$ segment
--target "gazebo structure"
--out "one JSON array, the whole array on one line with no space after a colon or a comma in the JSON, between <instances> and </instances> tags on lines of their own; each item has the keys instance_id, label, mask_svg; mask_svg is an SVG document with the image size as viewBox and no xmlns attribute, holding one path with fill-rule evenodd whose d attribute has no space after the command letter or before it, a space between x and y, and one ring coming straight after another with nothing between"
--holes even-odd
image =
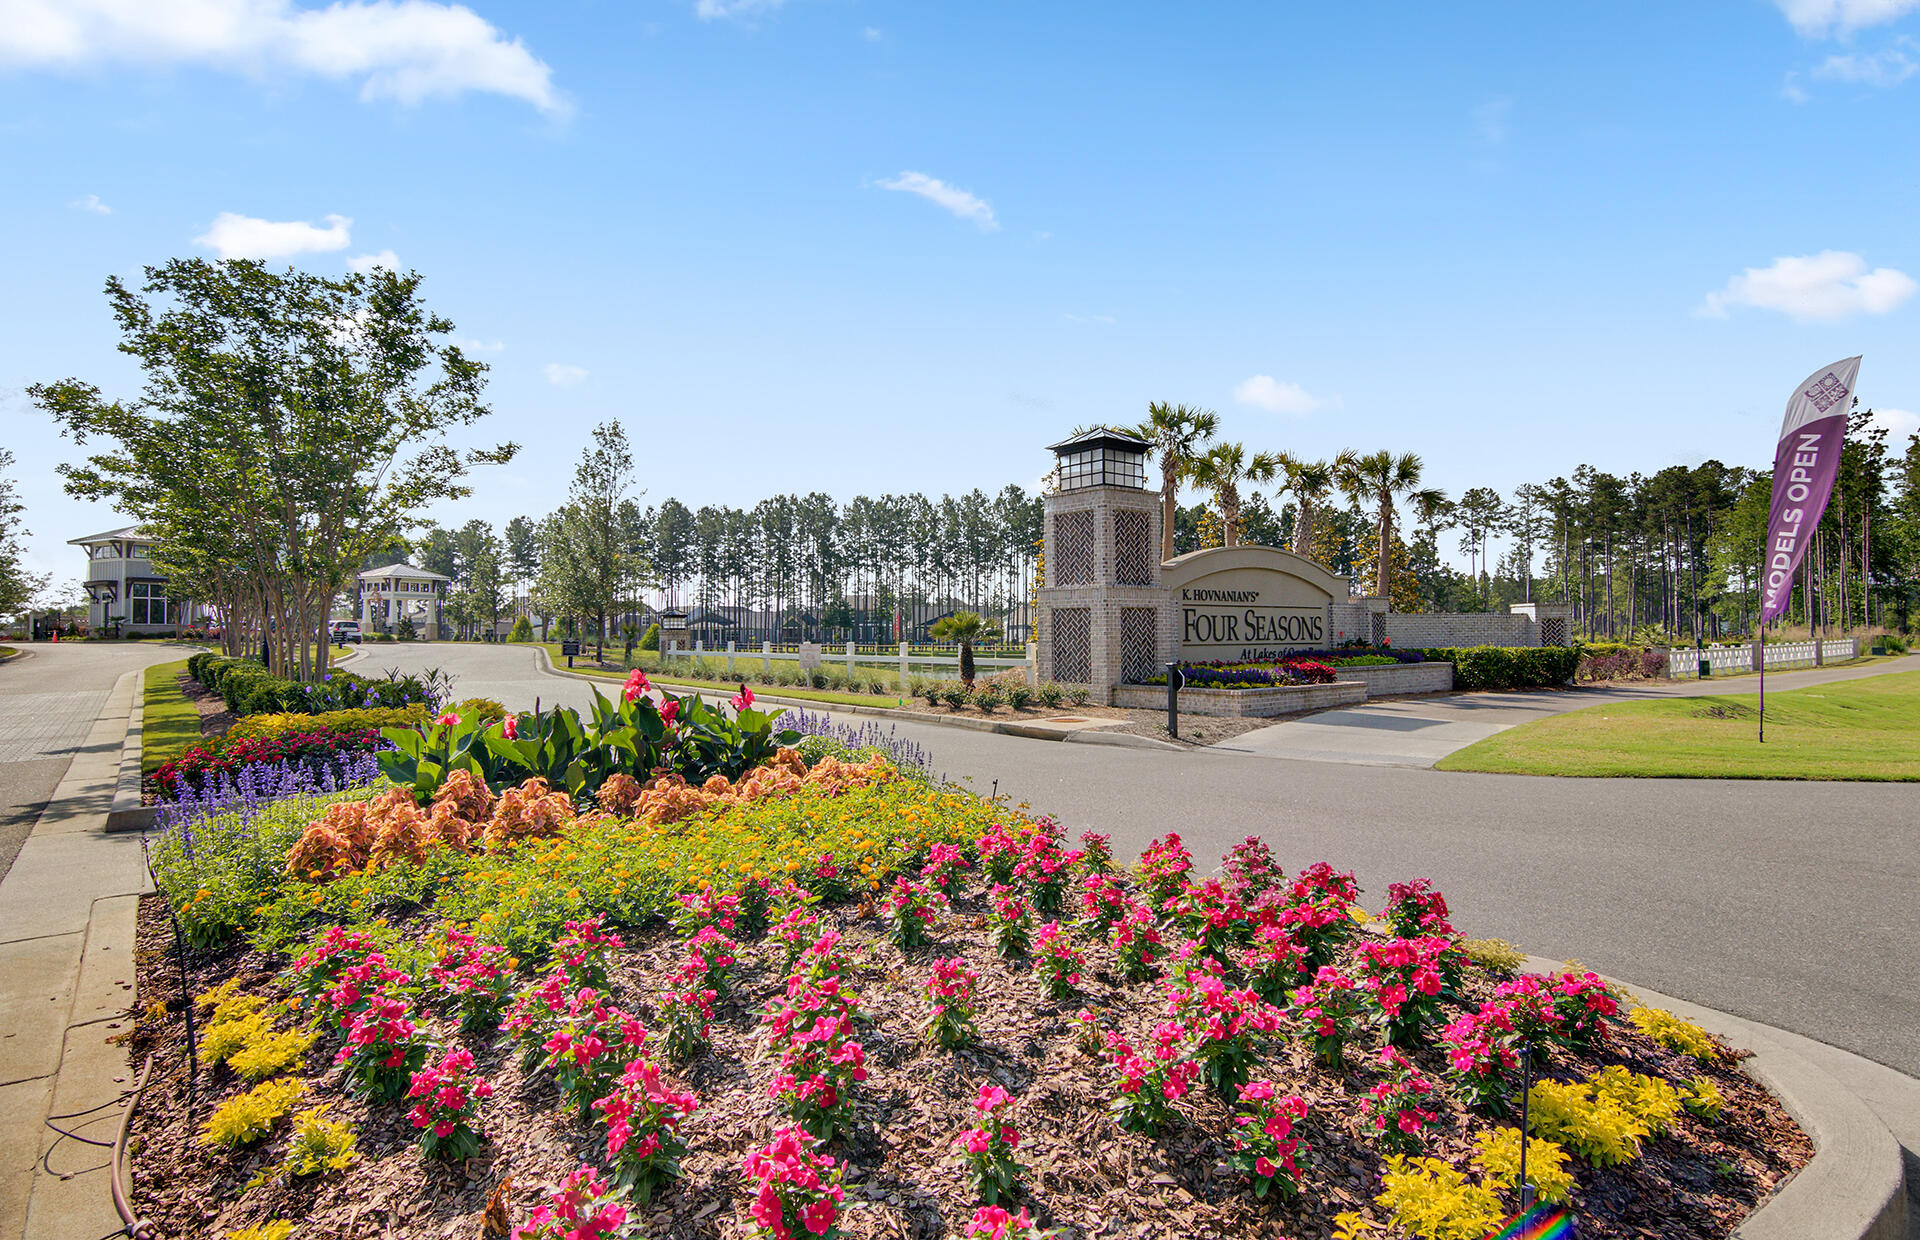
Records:
<instances>
[{"instance_id":1,"label":"gazebo structure","mask_svg":"<svg viewBox=\"0 0 1920 1240\"><path fill-rule=\"evenodd\" d=\"M451 578L410 564L401 563L364 571L356 577L360 622L365 631L391 632L403 617L411 619L419 635L426 640L437 640L441 630L441 612Z\"/></svg>"}]
</instances>

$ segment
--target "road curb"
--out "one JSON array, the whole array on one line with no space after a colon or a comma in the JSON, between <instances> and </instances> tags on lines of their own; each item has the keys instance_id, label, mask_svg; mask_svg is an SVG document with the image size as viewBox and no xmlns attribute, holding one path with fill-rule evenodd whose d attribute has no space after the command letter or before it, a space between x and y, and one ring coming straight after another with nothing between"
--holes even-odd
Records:
<instances>
[{"instance_id":1,"label":"road curb","mask_svg":"<svg viewBox=\"0 0 1920 1240\"><path fill-rule=\"evenodd\" d=\"M909 710L827 702L754 692L755 701L799 709L874 717L1040 740L1099 744L1135 748L1186 751L1188 747L1139 735L1091 729L1077 731L1043 728L1041 721L1025 722L936 716ZM554 676L604 684L611 678L554 667L551 656L542 646L532 646L542 670ZM668 688L703 694L721 694L722 690L685 684L650 674L650 682Z\"/></svg>"},{"instance_id":2,"label":"road curb","mask_svg":"<svg viewBox=\"0 0 1920 1240\"><path fill-rule=\"evenodd\" d=\"M1646 1004L1674 1012L1753 1054L1741 1061L1742 1068L1777 1099L1814 1143L1816 1156L1734 1231L1734 1240L1909 1240L1904 1156L1900 1142L1867 1105L1826 1070L1785 1046L1771 1027L1610 978L1627 988ZM1565 967L1563 962L1528 956L1527 970L1552 973Z\"/></svg>"},{"instance_id":3,"label":"road curb","mask_svg":"<svg viewBox=\"0 0 1920 1240\"><path fill-rule=\"evenodd\" d=\"M145 831L158 820L159 807L142 805L142 747L144 720L144 669L134 691L121 751L115 793L103 824L103 830L110 832Z\"/></svg>"}]
</instances>

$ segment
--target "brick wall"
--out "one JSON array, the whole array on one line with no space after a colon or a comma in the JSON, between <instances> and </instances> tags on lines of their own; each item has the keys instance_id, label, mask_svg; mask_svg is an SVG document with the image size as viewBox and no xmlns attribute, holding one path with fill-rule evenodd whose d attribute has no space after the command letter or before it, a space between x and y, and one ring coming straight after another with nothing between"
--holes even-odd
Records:
<instances>
[{"instance_id":1,"label":"brick wall","mask_svg":"<svg viewBox=\"0 0 1920 1240\"><path fill-rule=\"evenodd\" d=\"M1492 646L1515 647L1538 645L1534 621L1525 615L1492 613L1447 613L1397 614L1387 616L1388 639L1394 647L1413 648Z\"/></svg>"}]
</instances>

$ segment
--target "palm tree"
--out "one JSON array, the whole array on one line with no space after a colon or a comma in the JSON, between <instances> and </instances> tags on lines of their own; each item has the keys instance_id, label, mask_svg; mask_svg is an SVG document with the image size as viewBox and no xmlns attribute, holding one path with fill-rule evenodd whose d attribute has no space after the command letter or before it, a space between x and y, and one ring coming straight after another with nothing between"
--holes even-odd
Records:
<instances>
[{"instance_id":1,"label":"palm tree","mask_svg":"<svg viewBox=\"0 0 1920 1240\"><path fill-rule=\"evenodd\" d=\"M959 674L961 681L970 686L975 679L973 642L984 635L985 625L980 614L969 611L958 611L937 620L929 627L929 634L936 642L957 641L960 645Z\"/></svg>"},{"instance_id":2,"label":"palm tree","mask_svg":"<svg viewBox=\"0 0 1920 1240\"><path fill-rule=\"evenodd\" d=\"M1444 496L1439 490L1419 488L1424 464L1416 454L1406 453L1396 457L1385 449L1363 456L1346 450L1333 462L1337 485L1356 505L1369 504L1374 506L1377 537L1377 569L1376 592L1379 597L1389 598L1394 511L1394 500L1399 497L1407 498L1418 510L1430 511L1444 501Z\"/></svg>"},{"instance_id":3,"label":"palm tree","mask_svg":"<svg viewBox=\"0 0 1920 1240\"><path fill-rule=\"evenodd\" d=\"M1240 443L1223 443L1214 445L1192 463L1187 474L1200 487L1212 493L1222 521L1224 546L1237 546L1241 500L1239 487L1242 483L1263 484L1272 481L1279 467L1279 458L1269 453L1248 454Z\"/></svg>"},{"instance_id":4,"label":"palm tree","mask_svg":"<svg viewBox=\"0 0 1920 1240\"><path fill-rule=\"evenodd\" d=\"M1149 404L1149 418L1132 429L1132 433L1151 442L1159 458L1162 474L1161 494L1163 509L1161 562L1173 559L1177 495L1180 484L1191 476L1199 448L1216 433L1218 417L1213 411L1156 401Z\"/></svg>"},{"instance_id":5,"label":"palm tree","mask_svg":"<svg viewBox=\"0 0 1920 1240\"><path fill-rule=\"evenodd\" d=\"M1303 557L1310 557L1316 514L1319 504L1329 496L1335 484L1333 463L1325 461L1306 461L1287 453L1277 455L1282 478L1280 493L1292 495L1296 502L1294 552Z\"/></svg>"}]
</instances>

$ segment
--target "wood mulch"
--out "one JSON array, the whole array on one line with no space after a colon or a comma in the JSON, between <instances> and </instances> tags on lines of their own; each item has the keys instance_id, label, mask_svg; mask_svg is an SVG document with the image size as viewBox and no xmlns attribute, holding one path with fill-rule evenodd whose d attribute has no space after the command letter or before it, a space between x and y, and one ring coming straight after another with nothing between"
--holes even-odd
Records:
<instances>
[{"instance_id":1,"label":"wood mulch","mask_svg":"<svg viewBox=\"0 0 1920 1240\"><path fill-rule=\"evenodd\" d=\"M183 695L194 705L200 716L199 725L202 738L210 738L222 735L232 727L238 717L226 706L224 699L204 686L183 671L177 678L177 683Z\"/></svg>"},{"instance_id":2,"label":"wood mulch","mask_svg":"<svg viewBox=\"0 0 1920 1240\"><path fill-rule=\"evenodd\" d=\"M1091 1237L1277 1237L1328 1240L1336 1212L1368 1208L1384 1163L1360 1126L1355 1101L1377 1075L1366 1066L1331 1073L1295 1042L1276 1044L1255 1071L1313 1104L1303 1129L1312 1149L1298 1202L1257 1202L1225 1164L1227 1111L1204 1092L1188 1097L1180 1125L1156 1139L1123 1131L1106 1109L1113 1093L1107 1068L1077 1045L1072 1015L1085 1004L1136 1040L1161 1016L1157 989L1121 983L1109 951L1090 947L1082 999L1053 1002L1027 960L1004 961L991 950L977 897L957 900L933 949L903 953L886 940L870 906L823 911L859 947L851 977L872 1023L861 1028L871 1078L855 1089L856 1132L831 1151L848 1163L843 1233L854 1238L959 1236L974 1207L954 1145L980 1085L995 1081L1018 1095L1024 1204L1067 1240ZM601 1143L540 1072L524 1072L513 1049L487 1038L470 1045L495 1091L480 1112L489 1145L464 1166L422 1162L404 1106L370 1106L344 1090L327 1041L309 1054L308 1096L359 1133L360 1161L345 1173L245 1187L280 1160L285 1132L232 1155L200 1143L194 1134L213 1106L242 1090L228 1068L200 1071L189 1110L181 979L164 904L148 896L139 912L139 1012L131 1040L136 1064L152 1057L155 1072L134 1121L131 1162L135 1208L169 1238L212 1237L275 1217L297 1221L299 1240L390 1238L481 1240L486 1202L501 1184L514 1224L582 1161L601 1162ZM1719 1240L1811 1157L1813 1148L1778 1103L1733 1064L1699 1065L1649 1042L1627 1025L1605 1050L1586 1056L1555 1055L1549 1073L1574 1078L1611 1063L1677 1080L1704 1073L1727 1097L1724 1113L1711 1124L1684 1114L1632 1164L1609 1170L1576 1166L1579 1234L1590 1239ZM681 1179L638 1215L646 1236L734 1240L752 1231L741 1158L783 1122L764 1093L773 1067L757 1057L757 1017L783 980L773 943L745 944L731 994L720 1003L711 1049L676 1074L702 1101L684 1130L691 1147ZM981 975L976 1045L942 1052L918 1037L930 958L961 954ZM684 955L667 930L631 931L613 969L613 999L645 1021L654 1015L651 999ZM233 976L250 992L276 993L280 960L238 946L189 956L185 989L197 994ZM1428 1151L1463 1161L1482 1122L1446 1102ZM1442 1076L1443 1059L1430 1049L1416 1058L1432 1077ZM1372 1052L1352 1046L1350 1064L1370 1064ZM1477 1002L1491 985L1480 978L1467 998ZM435 1017L434 1033L450 1038L451 1023Z\"/></svg>"}]
</instances>

